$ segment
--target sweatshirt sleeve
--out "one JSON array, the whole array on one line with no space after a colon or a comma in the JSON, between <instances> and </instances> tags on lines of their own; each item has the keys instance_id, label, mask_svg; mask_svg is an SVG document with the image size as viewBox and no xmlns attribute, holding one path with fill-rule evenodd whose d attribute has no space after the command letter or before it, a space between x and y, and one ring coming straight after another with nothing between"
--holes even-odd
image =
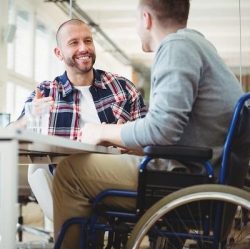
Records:
<instances>
[{"instance_id":1,"label":"sweatshirt sleeve","mask_svg":"<svg viewBox=\"0 0 250 249\"><path fill-rule=\"evenodd\" d=\"M198 88L202 67L201 59L197 51L194 47L191 42L187 42L184 38L178 38L180 39L165 40L160 46L156 54L154 66L152 68L151 83L150 104L148 112L145 118L128 123L123 126L121 132L121 137L124 144L129 147L143 147L147 145L164 145L177 143L180 139L181 135L184 131L189 119L195 99L198 93Z\"/></svg>"}]
</instances>

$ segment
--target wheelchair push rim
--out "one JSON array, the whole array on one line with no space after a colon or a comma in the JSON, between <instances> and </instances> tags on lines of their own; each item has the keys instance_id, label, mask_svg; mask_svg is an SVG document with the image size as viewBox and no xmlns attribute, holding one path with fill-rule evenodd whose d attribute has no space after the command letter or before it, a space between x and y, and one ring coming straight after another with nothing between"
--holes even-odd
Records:
<instances>
[{"instance_id":1,"label":"wheelchair push rim","mask_svg":"<svg viewBox=\"0 0 250 249\"><path fill-rule=\"evenodd\" d=\"M229 186L213 184L205 184L185 188L175 192L165 197L159 201L154 205L143 215L135 226L132 232L126 247L128 249L134 249L138 248L142 241L144 237L149 231L152 226L156 223L158 219L176 208L189 203L197 201L210 201L208 200L220 201L242 206L242 207L250 211L250 194L246 191L233 187Z\"/></svg>"}]
</instances>

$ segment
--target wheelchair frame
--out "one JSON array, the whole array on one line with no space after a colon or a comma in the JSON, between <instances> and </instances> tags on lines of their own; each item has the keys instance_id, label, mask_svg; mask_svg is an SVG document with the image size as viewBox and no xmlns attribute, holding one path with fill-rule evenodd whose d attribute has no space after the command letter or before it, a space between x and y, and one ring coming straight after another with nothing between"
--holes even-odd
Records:
<instances>
[{"instance_id":1,"label":"wheelchair frame","mask_svg":"<svg viewBox=\"0 0 250 249\"><path fill-rule=\"evenodd\" d=\"M215 178L213 168L208 160L212 158L212 150L208 148L201 148L181 146L176 145L170 146L149 146L144 149L145 156L139 168L139 174L138 191L129 191L109 189L104 191L97 195L93 202L94 214L88 218L78 217L70 219L63 224L60 234L55 244L55 249L59 249L66 231L72 224L77 224L81 225L81 248L88 248L95 240L95 233L99 230L109 232L108 242L106 249L113 248L118 249L122 245L128 244L126 249L136 248L141 239L148 231L153 223L162 215L166 212L175 207L175 197L178 196L179 205L188 202L197 198L201 200L208 199L211 192L215 195L214 199L224 201L235 204L240 204L245 208L250 210L250 195L244 191L236 188L222 185L233 185L241 188L248 168L243 168L239 179L235 182L228 179L231 151L233 147L241 157L242 153L238 147L239 142L237 136L243 136L238 131L240 126L239 121L241 117L246 101L250 99L250 92L240 98L236 105L225 142L222 156L221 169L218 179ZM162 185L154 190L155 182L149 184L152 172L147 170L147 165L150 160L157 157L188 162L203 162L208 175L192 175L191 181L185 182L179 180L180 184L171 189L164 189ZM137 198L137 206L135 210L131 211L106 209L101 204L101 209L99 206L103 199L112 196ZM248 139L243 155L249 162L250 154L250 143ZM109 220L109 224L102 224L98 222L99 216L104 216ZM218 248L218 242L220 234L214 236L213 241L217 241L212 248ZM222 210L220 207L216 215L217 218L222 215ZM217 222L216 227L218 234L221 226L220 222ZM128 235L134 227L131 238L127 242ZM196 191L198 196L194 197L189 194ZM120 226L119 222L123 223L125 220L126 226ZM146 211L147 208L152 205L152 198L155 204ZM250 132L250 128L246 127L240 129L246 129ZM220 185L214 184L216 180ZM247 113L248 123L250 119ZM177 177L183 177L180 173ZM150 202L146 202L149 196ZM95 248L94 243L91 248ZM158 178L156 182L160 182ZM178 235L182 236L182 232ZM214 183L207 185L203 184ZM174 176L171 175L169 179ZM196 185L192 187L188 186Z\"/></svg>"}]
</instances>

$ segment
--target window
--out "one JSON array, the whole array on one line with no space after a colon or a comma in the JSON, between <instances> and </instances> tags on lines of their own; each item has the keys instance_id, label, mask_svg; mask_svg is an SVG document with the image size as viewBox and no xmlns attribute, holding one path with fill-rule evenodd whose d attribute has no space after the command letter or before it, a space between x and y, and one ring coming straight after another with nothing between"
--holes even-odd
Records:
<instances>
[{"instance_id":1,"label":"window","mask_svg":"<svg viewBox=\"0 0 250 249\"><path fill-rule=\"evenodd\" d=\"M14 70L17 74L18 73L27 77L32 77L32 56L33 52L32 45L32 29L31 14L27 11L20 10L17 12L16 25L16 36L14 48Z\"/></svg>"},{"instance_id":2,"label":"window","mask_svg":"<svg viewBox=\"0 0 250 249\"><path fill-rule=\"evenodd\" d=\"M38 13L39 11L33 1L19 0L14 3L9 5L9 12L8 21L10 26L16 30L14 39L7 44L7 65L8 73L5 90L6 98L5 111L11 114L11 120L15 120L20 114L22 110L24 102L32 90L35 88L36 84L44 80L53 80L58 75L63 73L64 66L60 62L53 54L53 48L55 44L55 30L52 30L51 27L56 27L56 25L53 26L53 22L43 22L41 17Z\"/></svg>"},{"instance_id":3,"label":"window","mask_svg":"<svg viewBox=\"0 0 250 249\"><path fill-rule=\"evenodd\" d=\"M35 81L38 82L45 80L43 78L48 76L49 68L49 64L50 56L47 56L51 53L50 48L50 36L48 31L46 27L41 22L37 22L35 32Z\"/></svg>"},{"instance_id":4,"label":"window","mask_svg":"<svg viewBox=\"0 0 250 249\"><path fill-rule=\"evenodd\" d=\"M39 20L33 20L34 13L30 10L25 10L17 10L14 20L15 20L13 26L16 26L16 33L14 41L8 44L7 53L7 67L16 74L23 76L30 79L33 83L33 85L44 80L52 80L58 75L63 73L64 67L62 63L53 55L53 49L55 45L55 32Z\"/></svg>"},{"instance_id":5,"label":"window","mask_svg":"<svg viewBox=\"0 0 250 249\"><path fill-rule=\"evenodd\" d=\"M21 113L25 101L29 95L30 93L30 89L28 89L22 86L16 85L15 84L11 82L7 82L7 88L6 86L7 96L6 100L7 102L7 108L6 112L11 114L11 119L12 121L17 119Z\"/></svg>"},{"instance_id":6,"label":"window","mask_svg":"<svg viewBox=\"0 0 250 249\"><path fill-rule=\"evenodd\" d=\"M55 37L55 33L50 31L45 25L38 21L36 26L35 37L35 81L37 82L41 82L45 80L53 80L57 75L61 75L64 70L64 66L62 62L57 59L53 52L53 48L56 46Z\"/></svg>"},{"instance_id":7,"label":"window","mask_svg":"<svg viewBox=\"0 0 250 249\"><path fill-rule=\"evenodd\" d=\"M51 54L50 59L50 70L48 75L50 80L55 78L55 76L63 74L64 70L65 70L64 63L61 61L54 55L53 50L56 46L56 41L55 39L56 35L53 31L51 38L52 36L52 41L51 45L52 45L51 51L48 52Z\"/></svg>"}]
</instances>

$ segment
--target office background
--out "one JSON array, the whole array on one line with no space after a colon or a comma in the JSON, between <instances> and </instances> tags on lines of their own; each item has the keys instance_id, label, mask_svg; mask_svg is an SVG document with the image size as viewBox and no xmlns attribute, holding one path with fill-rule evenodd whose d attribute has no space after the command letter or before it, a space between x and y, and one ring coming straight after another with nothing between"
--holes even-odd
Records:
<instances>
[{"instance_id":1,"label":"office background","mask_svg":"<svg viewBox=\"0 0 250 249\"><path fill-rule=\"evenodd\" d=\"M132 80L138 87L143 88L148 97L150 76L150 66L154 54L146 54L142 52L139 38L136 33L136 9L138 0L75 0L69 1L57 0L0 0L0 7L0 112L6 112L11 114L11 119L15 121L22 108L22 103L37 83L46 80L51 80L64 71L62 63L57 60L53 53L53 49L55 45L55 33L59 25L70 17L82 18L92 26L97 52L97 60L95 67L120 74ZM192 0L188 27L200 30L217 48L220 55L241 81L245 90L250 91L250 0Z\"/></svg>"}]
</instances>

